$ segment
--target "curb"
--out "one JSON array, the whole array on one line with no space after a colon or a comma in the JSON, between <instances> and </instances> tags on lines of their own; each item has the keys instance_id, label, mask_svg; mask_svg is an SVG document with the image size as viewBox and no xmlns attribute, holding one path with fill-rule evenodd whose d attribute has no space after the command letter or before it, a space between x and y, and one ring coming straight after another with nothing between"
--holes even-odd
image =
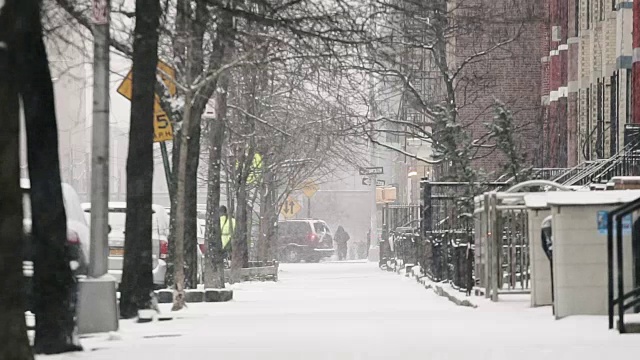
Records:
<instances>
[{"instance_id":1,"label":"curb","mask_svg":"<svg viewBox=\"0 0 640 360\"><path fill-rule=\"evenodd\" d=\"M459 306L469 307L473 308L477 308L478 306L467 299L461 299L456 296L460 294L452 294L449 290L444 288L441 284L432 282L424 277L418 279L418 282L425 286L426 289L431 289L435 294L440 296L445 297L450 301Z\"/></svg>"},{"instance_id":2,"label":"curb","mask_svg":"<svg viewBox=\"0 0 640 360\"><path fill-rule=\"evenodd\" d=\"M187 289L185 292L185 303L200 303L205 302L209 303L214 302L227 302L233 300L233 290L229 289L208 289L204 290L194 289ZM173 303L173 290L169 289L155 291L159 303Z\"/></svg>"},{"instance_id":3,"label":"curb","mask_svg":"<svg viewBox=\"0 0 640 360\"><path fill-rule=\"evenodd\" d=\"M468 299L461 298L459 297L464 295L454 290L450 292L450 289L445 288L442 283L437 283L430 280L425 276L419 275L420 271L420 267L412 264L403 264L387 263L386 271L392 271L400 275L407 277L414 277L416 281L425 287L425 289L431 289L436 295L444 297L455 304L461 306L473 308L479 307Z\"/></svg>"}]
</instances>

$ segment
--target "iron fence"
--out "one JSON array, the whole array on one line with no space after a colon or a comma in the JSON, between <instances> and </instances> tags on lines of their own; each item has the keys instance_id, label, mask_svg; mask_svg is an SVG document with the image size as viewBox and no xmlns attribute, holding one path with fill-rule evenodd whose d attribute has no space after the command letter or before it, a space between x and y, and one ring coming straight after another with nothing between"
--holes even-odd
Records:
<instances>
[{"instance_id":1,"label":"iron fence","mask_svg":"<svg viewBox=\"0 0 640 360\"><path fill-rule=\"evenodd\" d=\"M388 204L383 207L382 216L382 231L380 243L380 267L386 266L387 262L392 261L400 260L404 261L406 255L404 245L405 240L401 240L401 234L412 231L417 228L420 221L420 205L406 205ZM396 238L402 252L398 253L393 244L394 238Z\"/></svg>"},{"instance_id":2,"label":"iron fence","mask_svg":"<svg viewBox=\"0 0 640 360\"><path fill-rule=\"evenodd\" d=\"M479 183L470 184L459 182L432 182L424 178L421 182L421 205L388 205L383 208L383 229L380 246L381 252L380 263L381 267L391 265L396 269L400 266L405 267L410 264L419 265L423 275L436 282L447 282L461 291L470 292L475 283L474 268L474 227L472 204L473 197L469 195L469 188L478 192L507 186L507 182Z\"/></svg>"}]
</instances>

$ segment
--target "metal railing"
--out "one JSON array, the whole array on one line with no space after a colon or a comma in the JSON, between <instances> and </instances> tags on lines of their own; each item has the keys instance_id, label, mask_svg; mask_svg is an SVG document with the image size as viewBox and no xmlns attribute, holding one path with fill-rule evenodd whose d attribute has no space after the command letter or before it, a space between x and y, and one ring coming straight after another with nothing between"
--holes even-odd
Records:
<instances>
[{"instance_id":1,"label":"metal railing","mask_svg":"<svg viewBox=\"0 0 640 360\"><path fill-rule=\"evenodd\" d=\"M422 205L422 215L420 227L421 249L421 256L417 259L424 274L433 281L444 281L450 283L453 287L465 292L470 293L476 281L476 275L474 271L475 248L474 241L474 226L472 210L466 210L461 202L474 200L467 198L470 184L461 182L433 182L424 179L421 183ZM477 191L483 191L489 189L496 189L507 186L507 182L491 182L489 183L475 183L473 187Z\"/></svg>"},{"instance_id":2,"label":"metal railing","mask_svg":"<svg viewBox=\"0 0 640 360\"><path fill-rule=\"evenodd\" d=\"M633 308L635 313L640 312L640 265L638 265L640 248L639 240L640 232L637 226L632 225L632 247L634 267L632 267L634 283L632 289L625 293L624 272L624 268L623 223L623 219L627 216L631 216L635 211L640 210L640 198L621 206L614 210L609 212L607 216L607 234L608 300L608 321L609 329L612 329L614 325L614 316L615 308L617 307L619 320L618 325L618 329L621 334L627 332L625 320L625 313Z\"/></svg>"},{"instance_id":3,"label":"metal railing","mask_svg":"<svg viewBox=\"0 0 640 360\"><path fill-rule=\"evenodd\" d=\"M561 174L552 179L551 180L560 184L565 184L571 179L577 176L593 165L596 161L585 161L581 163Z\"/></svg>"},{"instance_id":4,"label":"metal railing","mask_svg":"<svg viewBox=\"0 0 640 360\"><path fill-rule=\"evenodd\" d=\"M383 207L382 212L382 230L380 242L380 267L385 266L388 261L396 259L396 254L392 245L392 241L399 233L398 231L404 232L408 229L400 230L397 229L408 228L410 229L415 228L415 233L419 227L421 214L420 205L416 204L409 205L389 204Z\"/></svg>"},{"instance_id":5,"label":"metal railing","mask_svg":"<svg viewBox=\"0 0 640 360\"><path fill-rule=\"evenodd\" d=\"M638 142L634 141L629 143L620 151L613 156L607 159L601 159L585 162L585 167L568 178L558 178L553 180L566 186L577 185L587 185L594 182L608 181L613 176L622 176L637 175L640 171L640 155L638 152Z\"/></svg>"}]
</instances>

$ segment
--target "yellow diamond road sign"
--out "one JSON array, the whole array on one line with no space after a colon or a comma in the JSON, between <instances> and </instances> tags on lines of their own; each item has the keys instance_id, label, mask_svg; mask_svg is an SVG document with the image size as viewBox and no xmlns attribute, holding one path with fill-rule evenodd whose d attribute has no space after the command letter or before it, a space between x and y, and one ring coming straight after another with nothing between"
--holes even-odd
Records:
<instances>
[{"instance_id":1,"label":"yellow diamond road sign","mask_svg":"<svg viewBox=\"0 0 640 360\"><path fill-rule=\"evenodd\" d=\"M154 142L161 142L171 140L173 139L173 133L171 123L169 118L165 111L161 107L159 98L156 94L154 104ZM175 75L175 70L165 63L161 61L159 61L157 66L162 80L167 87L169 92L172 96L176 94L176 86L174 81ZM130 101L132 97L132 71L129 72L116 91Z\"/></svg>"},{"instance_id":2,"label":"yellow diamond road sign","mask_svg":"<svg viewBox=\"0 0 640 360\"><path fill-rule=\"evenodd\" d=\"M281 210L281 215L287 219L290 219L294 217L302 208L300 204L293 198L292 197L288 197L284 205Z\"/></svg>"},{"instance_id":3,"label":"yellow diamond road sign","mask_svg":"<svg viewBox=\"0 0 640 360\"><path fill-rule=\"evenodd\" d=\"M305 195L309 198L313 197L315 194L319 189L319 187L315 182L311 181L307 181L303 186L302 190Z\"/></svg>"},{"instance_id":4,"label":"yellow diamond road sign","mask_svg":"<svg viewBox=\"0 0 640 360\"><path fill-rule=\"evenodd\" d=\"M158 61L157 68L159 74L162 80L167 87L169 93L173 96L175 95L177 91L174 79L175 79L175 70L165 63L161 61ZM126 98L130 100L132 99L132 71L130 70L125 78L119 86L117 92Z\"/></svg>"}]
</instances>

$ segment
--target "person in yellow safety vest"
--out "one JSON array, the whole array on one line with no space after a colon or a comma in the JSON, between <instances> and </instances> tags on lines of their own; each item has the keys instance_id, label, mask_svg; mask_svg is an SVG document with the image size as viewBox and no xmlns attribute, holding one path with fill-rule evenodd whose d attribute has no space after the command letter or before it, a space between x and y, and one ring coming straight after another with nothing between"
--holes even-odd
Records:
<instances>
[{"instance_id":1,"label":"person in yellow safety vest","mask_svg":"<svg viewBox=\"0 0 640 360\"><path fill-rule=\"evenodd\" d=\"M226 206L220 206L220 218L221 234L222 246L223 250L231 250L229 245L231 240L231 236L235 230L235 219L228 216L228 212Z\"/></svg>"}]
</instances>

